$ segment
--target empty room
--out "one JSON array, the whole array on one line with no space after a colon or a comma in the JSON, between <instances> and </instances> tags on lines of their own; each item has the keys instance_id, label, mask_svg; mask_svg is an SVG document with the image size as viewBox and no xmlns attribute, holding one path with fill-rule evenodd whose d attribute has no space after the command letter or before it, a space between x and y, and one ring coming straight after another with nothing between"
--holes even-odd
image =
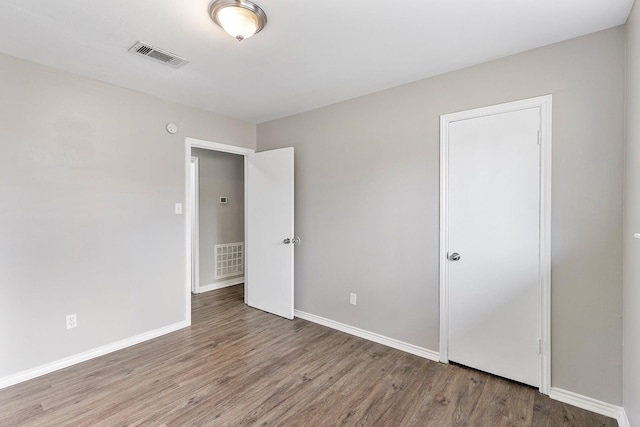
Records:
<instances>
[{"instance_id":1,"label":"empty room","mask_svg":"<svg viewBox=\"0 0 640 427\"><path fill-rule=\"evenodd\" d=\"M640 426L640 170L640 11L633 0L460 0L315 2L256 0L132 1L2 0L0 8L0 426L250 426Z\"/></svg>"}]
</instances>

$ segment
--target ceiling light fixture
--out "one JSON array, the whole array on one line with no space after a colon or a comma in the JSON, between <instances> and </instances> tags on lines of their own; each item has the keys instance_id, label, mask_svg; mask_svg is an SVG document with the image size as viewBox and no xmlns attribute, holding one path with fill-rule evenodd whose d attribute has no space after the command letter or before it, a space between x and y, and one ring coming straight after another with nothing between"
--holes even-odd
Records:
<instances>
[{"instance_id":1,"label":"ceiling light fixture","mask_svg":"<svg viewBox=\"0 0 640 427\"><path fill-rule=\"evenodd\" d=\"M213 21L221 27L229 34L234 37L239 41L248 38L257 33L267 24L267 17L264 11L260 7L248 0L216 0L211 4L209 12Z\"/></svg>"}]
</instances>

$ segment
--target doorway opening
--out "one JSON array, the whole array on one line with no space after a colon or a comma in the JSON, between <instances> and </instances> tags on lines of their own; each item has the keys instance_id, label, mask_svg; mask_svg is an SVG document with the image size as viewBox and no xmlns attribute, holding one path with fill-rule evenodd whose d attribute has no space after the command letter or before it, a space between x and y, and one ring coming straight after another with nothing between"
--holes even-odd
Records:
<instances>
[{"instance_id":1,"label":"doorway opening","mask_svg":"<svg viewBox=\"0 0 640 427\"><path fill-rule=\"evenodd\" d=\"M192 293L200 293L238 284L244 283L244 157L236 154L198 148L191 148L191 195L190 200L192 228Z\"/></svg>"},{"instance_id":2,"label":"doorway opening","mask_svg":"<svg viewBox=\"0 0 640 427\"><path fill-rule=\"evenodd\" d=\"M301 242L294 234L294 147L285 147L257 153L251 149L210 142L186 137L184 154L185 176L185 193L187 205L185 212L185 319L190 325L194 245L192 236L194 203L191 202L194 184L192 178L191 156L193 148L199 148L243 156L244 170L244 242L232 242L231 247L232 254L242 252L244 267L244 302L252 307L290 319L294 319L294 246ZM222 265L221 276L228 272L233 265ZM228 200L227 196L219 196L219 202ZM230 249L227 245L227 256Z\"/></svg>"},{"instance_id":3,"label":"doorway opening","mask_svg":"<svg viewBox=\"0 0 640 427\"><path fill-rule=\"evenodd\" d=\"M201 168L200 160L192 161L192 154L193 150L202 150L201 153L214 153L232 155L237 155L243 163L244 157L256 151L251 149L223 144L192 138L185 138L185 150L184 154L185 168L185 193L186 197L185 222L185 269L186 273L185 300L185 317L190 324L191 320L191 295L196 284L200 288L199 265L199 253L196 259L194 252L196 244L200 247L199 238L193 238L201 233L194 231L200 219L196 207L197 199L195 195L197 190L195 187L199 181L195 179L196 168ZM246 183L243 179L243 210L246 202L247 191L245 187ZM246 226L246 217L243 212L243 219L242 223L243 237ZM247 293L247 282L244 281L245 293L245 304ZM214 259L212 254L211 259L213 272L213 263ZM214 280L211 287L216 287ZM196 291L202 292L201 288Z\"/></svg>"}]
</instances>

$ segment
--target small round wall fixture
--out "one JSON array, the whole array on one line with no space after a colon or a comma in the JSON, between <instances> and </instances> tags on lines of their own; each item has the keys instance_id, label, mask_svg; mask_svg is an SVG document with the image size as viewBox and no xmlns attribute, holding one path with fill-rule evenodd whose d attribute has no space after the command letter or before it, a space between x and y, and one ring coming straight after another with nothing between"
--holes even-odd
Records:
<instances>
[{"instance_id":1,"label":"small round wall fixture","mask_svg":"<svg viewBox=\"0 0 640 427\"><path fill-rule=\"evenodd\" d=\"M177 132L178 128L176 124L174 123L168 123L166 126L167 133L174 134Z\"/></svg>"},{"instance_id":2,"label":"small round wall fixture","mask_svg":"<svg viewBox=\"0 0 640 427\"><path fill-rule=\"evenodd\" d=\"M223 28L226 32L240 41L244 40L261 31L267 23L267 17L264 11L260 7L248 0L217 0L210 4L209 12L212 19L216 24Z\"/></svg>"}]
</instances>

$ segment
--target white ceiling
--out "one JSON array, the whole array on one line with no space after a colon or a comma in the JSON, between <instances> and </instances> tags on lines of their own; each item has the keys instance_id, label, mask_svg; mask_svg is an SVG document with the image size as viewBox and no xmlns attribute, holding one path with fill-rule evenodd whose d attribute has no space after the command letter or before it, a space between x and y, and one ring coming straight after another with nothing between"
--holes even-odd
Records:
<instances>
[{"instance_id":1,"label":"white ceiling","mask_svg":"<svg viewBox=\"0 0 640 427\"><path fill-rule=\"evenodd\" d=\"M239 43L216 26L208 15L209 0L0 0L0 52L228 116L258 123L308 110L526 50L624 24L632 6L633 0L296 0L253 0L267 12L268 23L261 33ZM190 63L178 70L127 52L138 39L189 59Z\"/></svg>"}]
</instances>

